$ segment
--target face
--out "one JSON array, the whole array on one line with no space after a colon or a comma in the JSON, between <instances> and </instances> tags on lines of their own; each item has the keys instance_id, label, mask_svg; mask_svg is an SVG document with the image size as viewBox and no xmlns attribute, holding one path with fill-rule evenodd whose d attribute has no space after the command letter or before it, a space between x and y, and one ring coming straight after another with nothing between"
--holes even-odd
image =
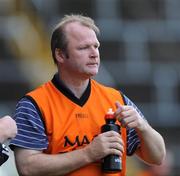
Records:
<instances>
[{"instance_id":1,"label":"face","mask_svg":"<svg viewBox=\"0 0 180 176\"><path fill-rule=\"evenodd\" d=\"M64 71L65 71L72 76L76 76L88 78L97 74L98 72L100 62L99 53L99 42L94 31L91 29L76 22L68 24L67 24L65 28L67 40L68 42L67 51L68 57L63 60L62 66Z\"/></svg>"}]
</instances>

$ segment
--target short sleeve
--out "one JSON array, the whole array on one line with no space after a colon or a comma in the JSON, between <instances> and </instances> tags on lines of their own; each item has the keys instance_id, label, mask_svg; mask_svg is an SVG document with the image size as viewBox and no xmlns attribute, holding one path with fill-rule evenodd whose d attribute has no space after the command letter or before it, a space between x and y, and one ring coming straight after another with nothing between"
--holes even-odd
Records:
<instances>
[{"instance_id":1,"label":"short sleeve","mask_svg":"<svg viewBox=\"0 0 180 176\"><path fill-rule=\"evenodd\" d=\"M43 150L47 148L48 144L47 136L46 136L45 132L45 128L42 120L40 116L39 112L36 107L31 100L25 97L18 102L18 103L16 107L15 113L13 117L16 122L18 130L18 132L15 138L11 140L10 145L10 147L12 150L15 146L30 149L39 150Z\"/></svg>"},{"instance_id":2,"label":"short sleeve","mask_svg":"<svg viewBox=\"0 0 180 176\"><path fill-rule=\"evenodd\" d=\"M137 134L137 133L134 128L128 128L127 131L127 155L133 155L136 150L140 145L140 140ZM137 107L127 96L123 95L124 97L125 104L129 106L133 106L140 115L140 117L145 119L143 114L142 113Z\"/></svg>"}]
</instances>

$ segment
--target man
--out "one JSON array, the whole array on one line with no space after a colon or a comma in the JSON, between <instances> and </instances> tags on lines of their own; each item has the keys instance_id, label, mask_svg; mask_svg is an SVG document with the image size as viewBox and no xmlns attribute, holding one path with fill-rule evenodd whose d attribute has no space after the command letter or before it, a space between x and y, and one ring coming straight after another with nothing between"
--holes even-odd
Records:
<instances>
[{"instance_id":1,"label":"man","mask_svg":"<svg viewBox=\"0 0 180 176\"><path fill-rule=\"evenodd\" d=\"M15 116L18 127L18 133L15 139L10 143L14 149L17 168L20 175L45 176L65 175L78 176L82 175L91 176L107 175L101 171L101 159L110 154L115 154L122 157L122 171L111 175L116 176L116 175L125 176L126 162L126 155L131 155L135 153L146 162L154 164L161 164L165 154L165 147L163 139L160 134L153 129L142 116L139 110L136 110L135 105L125 96L118 91L104 86L92 79L98 72L100 63L99 50L99 43L97 36L99 30L91 18L78 15L72 15L64 17L58 25L54 29L51 40L51 47L53 59L57 66L58 72L53 79L28 94L18 103ZM101 134L101 126L105 123L104 116L106 112L111 107L115 112L115 117L121 122L121 134L112 131Z\"/></svg>"},{"instance_id":2,"label":"man","mask_svg":"<svg viewBox=\"0 0 180 176\"><path fill-rule=\"evenodd\" d=\"M15 121L9 116L5 116L0 118L0 165L2 165L9 157L9 155L7 147L3 144L1 144L12 138L14 138L17 132L17 129Z\"/></svg>"}]
</instances>

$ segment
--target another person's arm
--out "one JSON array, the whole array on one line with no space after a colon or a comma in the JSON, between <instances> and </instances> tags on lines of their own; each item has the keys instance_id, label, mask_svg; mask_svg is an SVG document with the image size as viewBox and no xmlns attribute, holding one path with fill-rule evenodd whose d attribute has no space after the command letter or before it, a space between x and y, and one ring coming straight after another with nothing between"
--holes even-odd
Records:
<instances>
[{"instance_id":1,"label":"another person's arm","mask_svg":"<svg viewBox=\"0 0 180 176\"><path fill-rule=\"evenodd\" d=\"M1 144L7 141L7 140L15 137L17 132L16 122L9 116L5 116L0 118L0 166L4 163L6 162L9 157L9 152L6 146L3 144Z\"/></svg>"},{"instance_id":2,"label":"another person's arm","mask_svg":"<svg viewBox=\"0 0 180 176\"><path fill-rule=\"evenodd\" d=\"M16 122L9 116L5 116L1 118L0 119L0 143L4 143L7 140L15 137L17 133L17 131Z\"/></svg>"}]
</instances>

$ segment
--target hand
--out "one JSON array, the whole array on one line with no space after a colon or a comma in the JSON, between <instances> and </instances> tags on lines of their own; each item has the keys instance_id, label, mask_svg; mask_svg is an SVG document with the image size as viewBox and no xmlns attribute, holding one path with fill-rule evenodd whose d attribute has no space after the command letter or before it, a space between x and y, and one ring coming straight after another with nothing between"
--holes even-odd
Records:
<instances>
[{"instance_id":1,"label":"hand","mask_svg":"<svg viewBox=\"0 0 180 176\"><path fill-rule=\"evenodd\" d=\"M161 164L163 159L165 155L165 146L164 141L161 135L150 126L146 120L147 119L142 118L140 115L133 106L123 106L118 102L116 102L117 111L116 109L115 114L115 115L117 119L121 122L122 126L126 127L133 128L135 129L137 133L141 143L140 148L139 146L136 150L136 153L141 159L150 164Z\"/></svg>"},{"instance_id":2,"label":"hand","mask_svg":"<svg viewBox=\"0 0 180 176\"><path fill-rule=\"evenodd\" d=\"M86 150L87 154L88 155L91 162L94 162L101 159L110 154L114 154L117 155L122 156L122 154L124 150L124 146L123 141L120 134L114 131L109 131L100 134L94 138L92 142L84 148Z\"/></svg>"},{"instance_id":3,"label":"hand","mask_svg":"<svg viewBox=\"0 0 180 176\"><path fill-rule=\"evenodd\" d=\"M5 116L1 118L0 119L0 142L4 142L9 139L12 138L14 138L16 136L17 132L17 128L16 123L11 117L7 115L8 116Z\"/></svg>"},{"instance_id":4,"label":"hand","mask_svg":"<svg viewBox=\"0 0 180 176\"><path fill-rule=\"evenodd\" d=\"M123 127L135 128L137 130L142 131L146 128L147 124L147 121L141 117L134 107L132 106L123 106L118 102L114 103L116 104L117 110L115 111L115 115L118 120L119 121L120 121Z\"/></svg>"}]
</instances>

